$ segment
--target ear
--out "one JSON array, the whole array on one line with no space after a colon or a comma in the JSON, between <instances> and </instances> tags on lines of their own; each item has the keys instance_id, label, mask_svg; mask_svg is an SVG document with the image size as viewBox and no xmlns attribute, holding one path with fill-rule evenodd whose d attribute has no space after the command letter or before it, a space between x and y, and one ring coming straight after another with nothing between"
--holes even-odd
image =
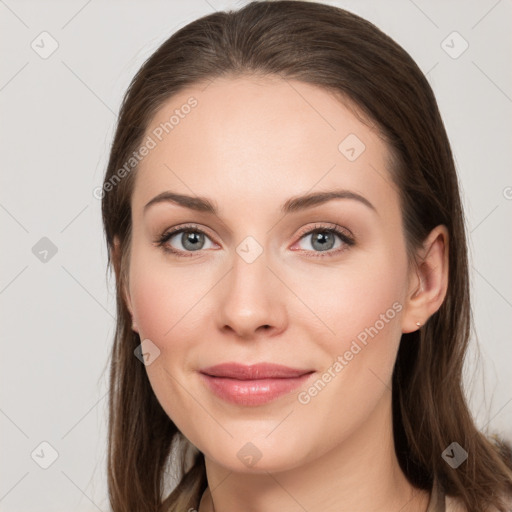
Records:
<instances>
[{"instance_id":1,"label":"ear","mask_svg":"<svg viewBox=\"0 0 512 512\"><path fill-rule=\"evenodd\" d=\"M111 252L111 260L113 264L117 282L120 282L122 286L123 299L131 316L132 320L132 328L135 332L139 333L138 327L134 319L133 311L129 289L126 285L126 283L121 271L121 251L119 238L116 236L114 237L113 246Z\"/></svg>"},{"instance_id":2,"label":"ear","mask_svg":"<svg viewBox=\"0 0 512 512\"><path fill-rule=\"evenodd\" d=\"M402 316L402 333L417 331L441 306L445 298L448 286L449 258L449 235L446 226L440 225L431 231L418 255L418 263L412 266L408 281L409 285L408 293L405 302L404 312Z\"/></svg>"}]
</instances>

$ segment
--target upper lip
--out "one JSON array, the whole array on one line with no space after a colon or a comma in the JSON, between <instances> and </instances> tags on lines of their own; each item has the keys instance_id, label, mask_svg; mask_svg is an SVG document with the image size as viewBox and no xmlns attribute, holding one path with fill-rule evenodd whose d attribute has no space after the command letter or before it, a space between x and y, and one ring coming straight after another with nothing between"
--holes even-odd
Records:
<instances>
[{"instance_id":1,"label":"upper lip","mask_svg":"<svg viewBox=\"0 0 512 512\"><path fill-rule=\"evenodd\" d=\"M200 372L207 375L215 377L221 377L242 380L256 380L276 378L295 378L311 372L314 370L299 369L271 363L261 363L250 365L246 365L233 362L228 362L201 369Z\"/></svg>"}]
</instances>

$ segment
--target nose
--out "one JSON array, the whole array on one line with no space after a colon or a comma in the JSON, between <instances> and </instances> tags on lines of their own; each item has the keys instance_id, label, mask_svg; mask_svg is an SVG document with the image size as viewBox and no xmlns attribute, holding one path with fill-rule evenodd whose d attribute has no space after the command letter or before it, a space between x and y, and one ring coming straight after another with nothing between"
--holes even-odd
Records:
<instances>
[{"instance_id":1,"label":"nose","mask_svg":"<svg viewBox=\"0 0 512 512\"><path fill-rule=\"evenodd\" d=\"M265 250L257 259L249 263L236 253L233 260L233 267L222 281L216 303L219 329L229 332L234 336L241 339L254 339L260 336L274 336L286 329L287 317L285 299L286 288L276 275L276 271L269 267Z\"/></svg>"}]
</instances>

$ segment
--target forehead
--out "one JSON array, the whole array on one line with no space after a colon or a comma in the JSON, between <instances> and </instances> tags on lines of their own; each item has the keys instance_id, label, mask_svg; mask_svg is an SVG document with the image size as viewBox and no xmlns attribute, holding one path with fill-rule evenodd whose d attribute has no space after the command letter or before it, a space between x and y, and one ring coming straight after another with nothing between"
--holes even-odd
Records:
<instances>
[{"instance_id":1,"label":"forehead","mask_svg":"<svg viewBox=\"0 0 512 512\"><path fill-rule=\"evenodd\" d=\"M252 199L261 203L262 197L280 204L289 196L306 192L314 188L324 189L341 186L376 198L392 186L388 171L388 149L375 130L361 121L349 107L331 92L313 85L277 77L225 77L186 88L165 101L146 129L146 139L151 138L153 147L139 164L132 202L134 208L141 208L144 202L166 189L219 198L218 203L222 206L223 200L242 196L248 203Z\"/></svg>"}]
</instances>

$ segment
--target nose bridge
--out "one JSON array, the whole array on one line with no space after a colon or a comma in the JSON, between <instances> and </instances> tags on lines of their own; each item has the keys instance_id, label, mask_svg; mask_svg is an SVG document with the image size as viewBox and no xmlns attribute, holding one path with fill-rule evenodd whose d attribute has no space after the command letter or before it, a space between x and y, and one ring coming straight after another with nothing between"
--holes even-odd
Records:
<instances>
[{"instance_id":1,"label":"nose bridge","mask_svg":"<svg viewBox=\"0 0 512 512\"><path fill-rule=\"evenodd\" d=\"M278 289L281 284L269 267L271 264L269 251L253 236L247 236L236 247L233 255L232 268L227 278L220 305L223 325L228 325L240 334L249 335L261 326L268 326L281 328L284 317L283 298L283 291Z\"/></svg>"},{"instance_id":2,"label":"nose bridge","mask_svg":"<svg viewBox=\"0 0 512 512\"><path fill-rule=\"evenodd\" d=\"M231 289L238 298L239 304L246 303L247 306L252 308L251 303L258 307L262 307L264 303L268 302L268 293L272 287L271 278L271 273L268 267L269 263L269 251L253 236L247 236L236 246L233 258L233 268L231 274Z\"/></svg>"}]
</instances>

